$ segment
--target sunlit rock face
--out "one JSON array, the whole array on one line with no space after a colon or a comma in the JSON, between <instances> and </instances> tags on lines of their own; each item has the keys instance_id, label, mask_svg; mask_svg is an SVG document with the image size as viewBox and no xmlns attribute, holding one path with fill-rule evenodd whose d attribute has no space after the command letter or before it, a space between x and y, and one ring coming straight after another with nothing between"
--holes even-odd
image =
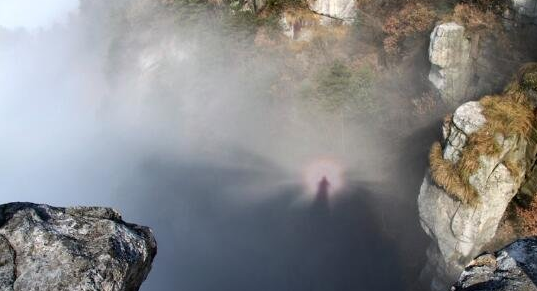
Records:
<instances>
[{"instance_id":1,"label":"sunlit rock face","mask_svg":"<svg viewBox=\"0 0 537 291\"><path fill-rule=\"evenodd\" d=\"M124 222L116 211L108 208L79 207L73 208L58 208L27 203L13 203L0 206L0 291L63 291L81 290L92 291L137 291L150 271L153 258L156 254L156 243L150 229Z\"/></svg>"},{"instance_id":2,"label":"sunlit rock face","mask_svg":"<svg viewBox=\"0 0 537 291\"><path fill-rule=\"evenodd\" d=\"M471 259L482 251L484 246L492 240L508 205L519 189L525 174L525 166L526 142L522 139L514 138L507 138L497 135L498 143L501 147L499 155L475 157L479 160L479 168L470 176L469 181L476 191L479 199L475 204L461 202L446 192L444 188L436 184L428 173L425 178L421 187L418 199L421 226L433 241L428 251L429 262L424 271L426 277L432 277L432 290L446 290L455 281L466 265ZM443 133L443 159L453 164L458 161L468 142L469 136L477 131L485 124L486 120L482 113L483 109L479 102L468 102L458 108L451 119L444 124ZM515 176L508 169L503 162L508 159L512 159L521 165L522 170Z\"/></svg>"},{"instance_id":3,"label":"sunlit rock face","mask_svg":"<svg viewBox=\"0 0 537 291\"><path fill-rule=\"evenodd\" d=\"M355 0L308 0L309 9L302 11L290 11L283 14L280 22L284 35L288 36L290 39L298 41L310 41L313 35L314 30L316 25L330 26L328 25L350 24L353 22L356 14L356 5Z\"/></svg>"},{"instance_id":4,"label":"sunlit rock face","mask_svg":"<svg viewBox=\"0 0 537 291\"><path fill-rule=\"evenodd\" d=\"M537 280L537 237L519 240L499 251L493 254L483 254L474 259L465 269L461 275L458 282L452 288L453 291L475 291L484 290L491 291L517 291L522 290L533 291L537 291L535 283Z\"/></svg>"},{"instance_id":5,"label":"sunlit rock face","mask_svg":"<svg viewBox=\"0 0 537 291\"><path fill-rule=\"evenodd\" d=\"M321 24L328 25L334 23L342 22L347 24L352 22L354 19L356 11L355 2L354 0L310 0L310 9L317 13L326 16L321 18Z\"/></svg>"},{"instance_id":6,"label":"sunlit rock face","mask_svg":"<svg viewBox=\"0 0 537 291\"><path fill-rule=\"evenodd\" d=\"M465 35L465 28L457 23L452 22L437 25L431 34L429 50L429 59L431 63L431 70L429 76L429 80L438 91L444 102L451 105L459 105L467 96L467 91L470 81L472 73L472 62L470 56L470 42Z\"/></svg>"}]
</instances>

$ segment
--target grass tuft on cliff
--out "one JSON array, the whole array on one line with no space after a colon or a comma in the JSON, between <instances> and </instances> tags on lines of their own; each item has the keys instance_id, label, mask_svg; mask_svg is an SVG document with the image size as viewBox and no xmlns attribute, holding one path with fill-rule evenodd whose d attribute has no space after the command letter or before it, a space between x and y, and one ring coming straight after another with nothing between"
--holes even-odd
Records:
<instances>
[{"instance_id":1,"label":"grass tuft on cliff","mask_svg":"<svg viewBox=\"0 0 537 291\"><path fill-rule=\"evenodd\" d=\"M434 181L439 185L443 187L445 191L456 199L464 203L472 203L478 201L478 194L474 187L469 184L468 179L463 178L456 166L443 158L443 152L440 142L435 142L431 148L429 156L429 159L431 171L431 175Z\"/></svg>"},{"instance_id":2,"label":"grass tuft on cliff","mask_svg":"<svg viewBox=\"0 0 537 291\"><path fill-rule=\"evenodd\" d=\"M529 90L533 90L537 91L537 63L528 63L523 66L519 71L512 82L508 86L505 93L513 95L520 94L524 95Z\"/></svg>"},{"instance_id":3,"label":"grass tuft on cliff","mask_svg":"<svg viewBox=\"0 0 537 291\"><path fill-rule=\"evenodd\" d=\"M433 144L429 157L429 161L433 180L455 198L465 203L475 204L479 199L477 191L470 183L470 178L480 167L480 156L496 156L501 154L502 146L497 142L509 138L519 142L523 140L528 141L535 126L535 116L525 94L521 93L524 84L532 81L534 70L537 70L537 65L531 65L522 68L515 84L511 84L505 95L497 96L486 96L479 101L483 108L482 114L486 117L486 123L476 132L470 135L458 161L454 164L443 158L443 151L439 142ZM510 155L506 155L503 164L511 173L514 178L519 177L523 170L518 162L512 159Z\"/></svg>"}]
</instances>

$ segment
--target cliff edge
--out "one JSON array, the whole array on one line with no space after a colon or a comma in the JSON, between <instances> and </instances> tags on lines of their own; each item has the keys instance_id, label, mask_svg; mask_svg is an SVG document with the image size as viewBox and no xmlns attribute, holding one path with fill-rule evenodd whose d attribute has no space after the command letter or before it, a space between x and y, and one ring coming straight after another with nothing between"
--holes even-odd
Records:
<instances>
[{"instance_id":1,"label":"cliff edge","mask_svg":"<svg viewBox=\"0 0 537 291\"><path fill-rule=\"evenodd\" d=\"M34 290L49 291L75 290L98 291L104 290L115 291L137 291L150 271L152 262L157 250L156 242L149 228L127 223L122 220L119 213L110 208L88 207L60 208L28 203L9 203L0 206L0 291L30 291Z\"/></svg>"}]
</instances>

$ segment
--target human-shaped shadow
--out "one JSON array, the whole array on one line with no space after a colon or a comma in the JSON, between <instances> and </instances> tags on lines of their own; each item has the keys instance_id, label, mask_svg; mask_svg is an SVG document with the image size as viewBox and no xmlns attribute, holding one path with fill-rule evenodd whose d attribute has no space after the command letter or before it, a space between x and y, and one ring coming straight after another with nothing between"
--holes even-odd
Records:
<instances>
[{"instance_id":1,"label":"human-shaped shadow","mask_svg":"<svg viewBox=\"0 0 537 291\"><path fill-rule=\"evenodd\" d=\"M327 176L323 176L322 180L319 182L317 191L316 198L317 201L326 202L328 201L328 197L330 184L326 177Z\"/></svg>"},{"instance_id":2,"label":"human-shaped shadow","mask_svg":"<svg viewBox=\"0 0 537 291\"><path fill-rule=\"evenodd\" d=\"M300 185L287 185L276 187L262 200L249 204L230 198L224 190L237 185L248 185L265 180L273 166L264 163L263 172L212 167L198 164L188 164L165 160L157 160L145 166L143 180L124 190L129 195L124 197L133 200L133 192L153 194L140 196L138 211L134 212L145 216L139 220L152 226L159 241L159 252L150 279L144 283L146 289L156 291L176 289L186 289L194 291L228 290L287 291L407 291L401 280L401 263L398 259L394 242L385 236L373 206L375 194L360 186L353 186L335 194L327 177L320 180L314 201L307 205L297 204L302 194ZM259 193L249 190L241 195L246 198Z\"/></svg>"},{"instance_id":3,"label":"human-shaped shadow","mask_svg":"<svg viewBox=\"0 0 537 291\"><path fill-rule=\"evenodd\" d=\"M326 177L327 176L323 176L323 178L319 181L317 190L311 213L313 216L319 219L327 219L330 213L329 200L329 195L330 183Z\"/></svg>"}]
</instances>

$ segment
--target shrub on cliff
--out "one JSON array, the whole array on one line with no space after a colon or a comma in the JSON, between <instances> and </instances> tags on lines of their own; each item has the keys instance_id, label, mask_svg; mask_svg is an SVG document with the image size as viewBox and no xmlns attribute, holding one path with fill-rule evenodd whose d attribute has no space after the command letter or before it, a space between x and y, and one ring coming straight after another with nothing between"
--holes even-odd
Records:
<instances>
[{"instance_id":1,"label":"shrub on cliff","mask_svg":"<svg viewBox=\"0 0 537 291\"><path fill-rule=\"evenodd\" d=\"M427 32L433 27L436 16L436 14L432 8L420 3L412 3L412 2L405 5L402 9L395 12L389 17L386 20L383 26L383 30L386 35L383 42L385 51L390 55L396 55L401 52L401 43L408 37L421 33Z\"/></svg>"},{"instance_id":2,"label":"shrub on cliff","mask_svg":"<svg viewBox=\"0 0 537 291\"><path fill-rule=\"evenodd\" d=\"M368 68L364 67L357 69L352 69L338 60L329 66L321 70L315 78L313 87L307 88L303 93L312 100L324 110L331 112L360 114L361 113L374 113L377 107L372 98L370 93L372 88L374 73Z\"/></svg>"},{"instance_id":3,"label":"shrub on cliff","mask_svg":"<svg viewBox=\"0 0 537 291\"><path fill-rule=\"evenodd\" d=\"M528 63L523 66L519 71L512 82L507 86L506 92L510 94L527 94L528 90L532 90L537 91L537 63Z\"/></svg>"},{"instance_id":4,"label":"shrub on cliff","mask_svg":"<svg viewBox=\"0 0 537 291\"><path fill-rule=\"evenodd\" d=\"M442 149L440 142L435 142L431 148L429 156L429 160L431 171L431 175L436 184L441 186L451 195L455 198L465 203L476 201L477 197L477 192L461 174L457 165L450 162L444 159Z\"/></svg>"},{"instance_id":5,"label":"shrub on cliff","mask_svg":"<svg viewBox=\"0 0 537 291\"><path fill-rule=\"evenodd\" d=\"M484 125L475 132L469 135L459 159L456 163L444 159L440 143L434 143L429 156L432 179L455 198L465 203L475 203L479 198L476 190L470 183L470 178L480 168L480 158L484 156L496 156L501 154L502 148L499 140L510 138L517 140L529 140L531 132L535 124L535 117L531 106L523 94L509 93L503 96L487 96L481 99L482 113L486 121ZM511 172L513 177L517 177L523 170L517 161L511 159L510 155L506 155L506 159L501 162Z\"/></svg>"},{"instance_id":6,"label":"shrub on cliff","mask_svg":"<svg viewBox=\"0 0 537 291\"><path fill-rule=\"evenodd\" d=\"M453 10L453 12L443 18L443 22L455 22L459 24L464 26L468 31L473 32L484 30L491 30L500 31L502 27L499 22L496 15L490 10L485 10L474 4L457 4Z\"/></svg>"}]
</instances>

